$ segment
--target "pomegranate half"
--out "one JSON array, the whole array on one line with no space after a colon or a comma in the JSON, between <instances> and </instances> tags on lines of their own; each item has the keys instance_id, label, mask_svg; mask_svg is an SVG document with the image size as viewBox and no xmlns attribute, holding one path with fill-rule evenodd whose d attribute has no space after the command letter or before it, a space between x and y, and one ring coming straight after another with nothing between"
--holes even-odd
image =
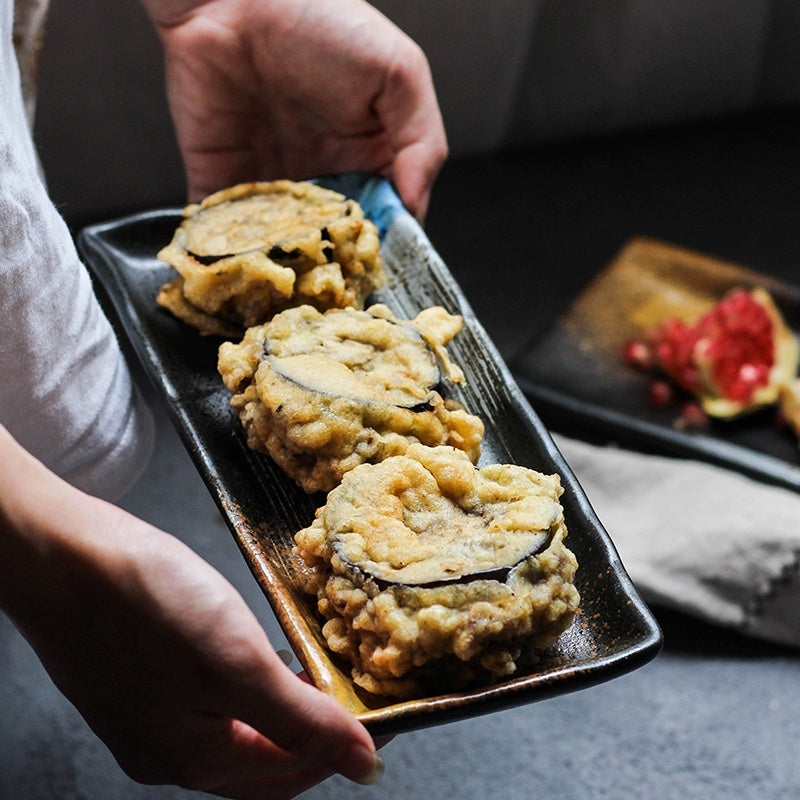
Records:
<instances>
[{"instance_id":1,"label":"pomegranate half","mask_svg":"<svg viewBox=\"0 0 800 800\"><path fill-rule=\"evenodd\" d=\"M768 292L761 287L750 290L734 289L691 325L677 318L668 320L651 333L649 343L655 364L679 385L697 397L706 413L714 417L729 418L776 403L796 377L800 355L800 348L796 337L786 324Z\"/></svg>"}]
</instances>

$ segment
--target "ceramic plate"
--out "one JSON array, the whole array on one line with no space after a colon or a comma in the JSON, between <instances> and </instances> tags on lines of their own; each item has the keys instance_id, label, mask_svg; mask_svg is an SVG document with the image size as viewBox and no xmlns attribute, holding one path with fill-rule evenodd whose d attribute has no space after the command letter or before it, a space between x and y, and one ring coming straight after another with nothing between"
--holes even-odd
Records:
<instances>
[{"instance_id":1,"label":"ceramic plate","mask_svg":"<svg viewBox=\"0 0 800 800\"><path fill-rule=\"evenodd\" d=\"M154 384L160 391L188 449L301 662L314 683L349 707L376 735L396 733L538 700L603 681L639 666L655 656L661 645L660 631L629 580L608 537L553 442L519 390L498 353L469 308L458 286L416 222L405 212L388 182L371 176L346 175L319 182L358 200L380 229L388 286L372 299L386 303L397 315L412 317L422 308L438 304L465 317L465 327L449 348L455 362L464 368L468 382L458 398L487 424L482 463L510 462L561 475L566 488L563 500L571 547L580 562L577 583L582 599L580 613L569 630L543 656L536 668L505 682L403 702L368 695L353 685L348 670L326 650L314 604L297 588L291 550L294 533L312 520L315 508L325 502L322 495L307 496L266 457L249 449L216 370L217 339L202 337L158 307L153 299L170 270L154 256L180 222L180 209L157 210L90 227L79 235L79 246Z\"/></svg>"},{"instance_id":2,"label":"ceramic plate","mask_svg":"<svg viewBox=\"0 0 800 800\"><path fill-rule=\"evenodd\" d=\"M647 401L647 387L652 377L638 372L621 361L620 352L626 340L641 338L645 331L673 315L692 321L733 288L762 286L770 292L792 330L800 331L800 289L744 267L655 240L637 238L628 243L545 334L535 339L511 367L516 379L548 425L556 430L589 432L625 445L699 459L737 470L760 480L800 490L800 450L796 436L788 428L777 426L775 408L733 420L712 420L708 428L692 430L675 427L680 411L675 404L657 410Z\"/></svg>"}]
</instances>

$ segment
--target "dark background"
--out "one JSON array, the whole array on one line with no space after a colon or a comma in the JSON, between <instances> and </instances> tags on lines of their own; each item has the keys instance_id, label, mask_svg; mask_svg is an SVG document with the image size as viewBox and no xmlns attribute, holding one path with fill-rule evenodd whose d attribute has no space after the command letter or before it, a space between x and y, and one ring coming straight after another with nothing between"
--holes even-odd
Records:
<instances>
[{"instance_id":1,"label":"dark background","mask_svg":"<svg viewBox=\"0 0 800 800\"><path fill-rule=\"evenodd\" d=\"M644 233L800 283L800 112L788 104L698 120L469 156L460 154L444 167L427 219L427 234L461 285L478 316L509 363L518 358L630 237ZM387 747L388 774L369 797L408 800L425 797L677 799L780 798L800 796L800 686L796 651L765 644L658 607L655 611L665 633L665 651L647 667L608 684L532 706L402 737ZM120 17L101 13L104 1L54 2L43 70L36 139L54 199L73 228L147 208L183 203L183 177L163 97L155 36L134 0L120 0L126 36L119 36ZM55 691L22 639L3 618L0 640L0 798L185 798L194 794L175 789L140 787L128 781L71 708ZM269 628L272 623L252 580L170 426L162 417L159 449L147 475L125 501L127 507L185 539L233 581ZM335 780L307 794L314 799L353 797L351 785ZM121 86L119 73L136 75Z\"/></svg>"}]
</instances>

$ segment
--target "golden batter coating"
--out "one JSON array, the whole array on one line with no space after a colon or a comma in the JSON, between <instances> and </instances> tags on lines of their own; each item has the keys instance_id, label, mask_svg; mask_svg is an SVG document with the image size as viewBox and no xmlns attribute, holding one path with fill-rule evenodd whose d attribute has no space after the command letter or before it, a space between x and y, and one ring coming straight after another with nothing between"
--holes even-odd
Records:
<instances>
[{"instance_id":1,"label":"golden batter coating","mask_svg":"<svg viewBox=\"0 0 800 800\"><path fill-rule=\"evenodd\" d=\"M322 313L309 306L287 309L264 325L249 328L240 343L224 342L219 349L218 368L225 385L234 395L231 402L247 433L249 447L267 453L308 492L331 490L355 466L404 453L410 443L418 441L429 445L450 444L466 452L471 460L478 460L484 427L482 421L442 395L444 381L463 382L463 373L448 360L445 346L461 327L462 319L438 307L424 310L412 321L397 319L385 306L376 305L366 310L332 310Z\"/></svg>"},{"instance_id":2,"label":"golden batter coating","mask_svg":"<svg viewBox=\"0 0 800 800\"><path fill-rule=\"evenodd\" d=\"M176 316L206 334L229 336L241 335L241 329L265 322L274 314L288 307L309 304L321 309L363 306L364 298L385 283L377 230L356 201L311 183L283 180L241 184L225 189L185 208L184 219L170 242L157 256L175 268L179 275L163 286L156 300Z\"/></svg>"},{"instance_id":3,"label":"golden batter coating","mask_svg":"<svg viewBox=\"0 0 800 800\"><path fill-rule=\"evenodd\" d=\"M567 533L559 500L562 490L559 477L512 465L474 466L463 452L444 446L431 448L413 443L403 455L354 468L330 494L311 525L296 535L295 554L300 558L305 590L316 596L319 611L327 619L322 632L331 650L351 662L354 682L372 693L406 697L429 691L449 691L479 680L491 681L513 674L521 661L533 660L538 652L552 644L571 623L580 599L573 582L578 563L563 541Z\"/></svg>"}]
</instances>

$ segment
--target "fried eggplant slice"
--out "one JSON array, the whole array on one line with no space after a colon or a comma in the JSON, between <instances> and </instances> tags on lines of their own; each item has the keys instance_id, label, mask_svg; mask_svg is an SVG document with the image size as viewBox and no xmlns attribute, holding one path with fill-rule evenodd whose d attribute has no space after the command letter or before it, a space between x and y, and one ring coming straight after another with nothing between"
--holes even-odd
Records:
<instances>
[{"instance_id":1,"label":"fried eggplant slice","mask_svg":"<svg viewBox=\"0 0 800 800\"><path fill-rule=\"evenodd\" d=\"M233 394L231 404L240 417L251 448L268 453L284 471L309 492L330 490L355 466L405 452L410 443L447 444L465 451L471 460L478 460L484 427L480 419L464 410L448 393L446 383L463 381L463 372L449 361L445 346L461 327L461 318L438 308L427 309L411 321L396 319L385 306L375 305L366 310L332 310L322 313L310 306L287 309L262 326L249 327L240 343L224 342L219 349L218 369L226 386Z\"/></svg>"},{"instance_id":2,"label":"fried eggplant slice","mask_svg":"<svg viewBox=\"0 0 800 800\"><path fill-rule=\"evenodd\" d=\"M365 298L385 282L377 230L356 201L311 183L284 180L241 184L220 191L184 209L184 220L175 232L172 241L157 254L177 271L179 276L162 287L156 302L202 333L217 335L240 335L244 328L262 323L287 307L308 304L320 309L353 307L362 308Z\"/></svg>"},{"instance_id":3,"label":"fried eggplant slice","mask_svg":"<svg viewBox=\"0 0 800 800\"><path fill-rule=\"evenodd\" d=\"M431 691L446 691L479 681L490 682L514 673L520 664L531 662L571 624L580 600L574 584L577 560L563 542L567 534L560 498L562 491L560 478L515 465L491 465L477 469L464 453L446 445L432 448L413 443L403 455L352 469L318 510L314 522L294 537L305 590L316 597L318 609L326 620L322 631L329 648L352 664L353 681L371 693L404 697Z\"/></svg>"}]
</instances>

